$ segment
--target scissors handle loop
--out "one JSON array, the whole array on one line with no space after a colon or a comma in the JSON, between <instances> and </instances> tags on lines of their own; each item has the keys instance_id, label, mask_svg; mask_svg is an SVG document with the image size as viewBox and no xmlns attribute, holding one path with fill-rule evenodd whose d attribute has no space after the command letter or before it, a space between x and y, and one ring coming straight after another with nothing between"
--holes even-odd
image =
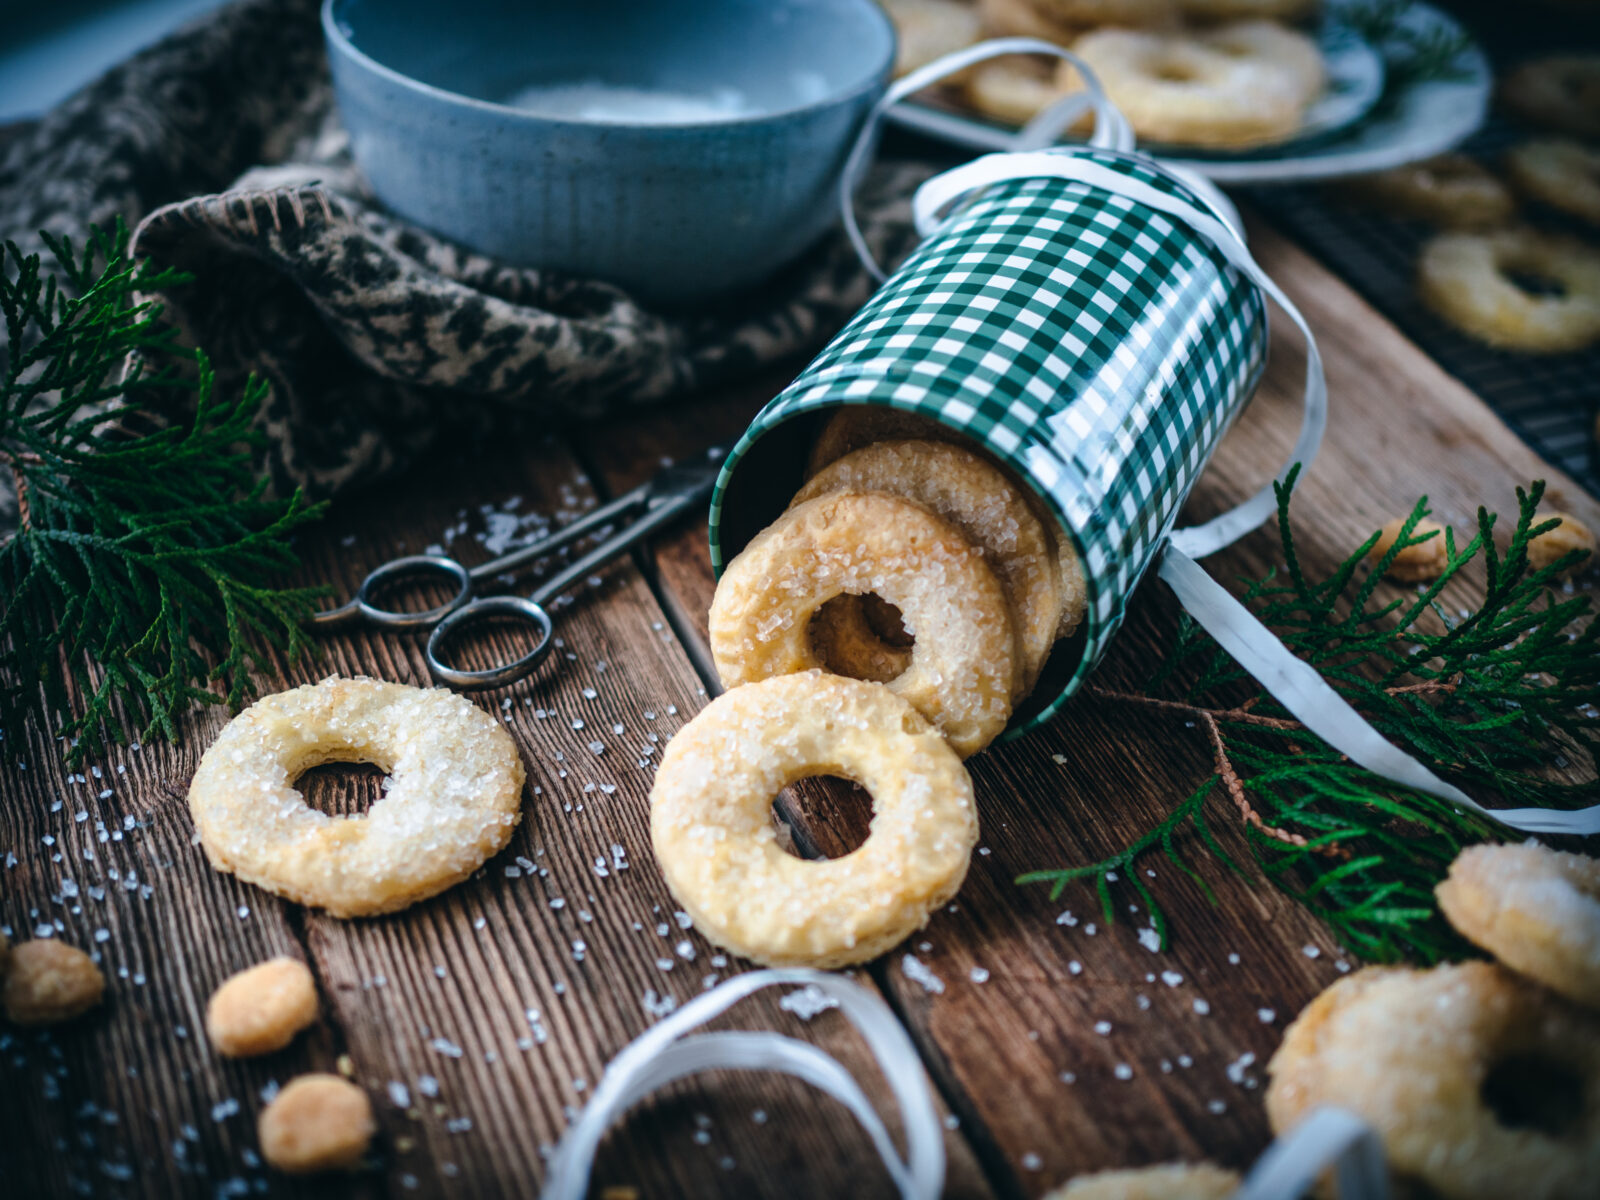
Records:
<instances>
[{"instance_id":1,"label":"scissors handle loop","mask_svg":"<svg viewBox=\"0 0 1600 1200\"><path fill-rule=\"evenodd\" d=\"M512 596L493 596L461 605L442 619L430 635L426 649L426 656L431 673L437 679L461 690L480 690L511 683L531 673L548 655L552 647L553 621L542 605L530 599ZM493 616L510 616L524 619L538 631L536 644L528 653L511 662L480 670L465 670L456 668L443 661L440 651L451 636L465 625Z\"/></svg>"},{"instance_id":2,"label":"scissors handle loop","mask_svg":"<svg viewBox=\"0 0 1600 1200\"><path fill-rule=\"evenodd\" d=\"M397 629L420 629L430 627L461 608L470 598L473 585L471 573L461 564L448 556L423 554L399 558L375 568L364 579L355 597L355 606L368 621L380 626ZM445 604L424 611L410 612L385 608L374 603L374 598L381 589L403 580L415 580L432 575L441 575L454 582L457 589L456 594Z\"/></svg>"}]
</instances>

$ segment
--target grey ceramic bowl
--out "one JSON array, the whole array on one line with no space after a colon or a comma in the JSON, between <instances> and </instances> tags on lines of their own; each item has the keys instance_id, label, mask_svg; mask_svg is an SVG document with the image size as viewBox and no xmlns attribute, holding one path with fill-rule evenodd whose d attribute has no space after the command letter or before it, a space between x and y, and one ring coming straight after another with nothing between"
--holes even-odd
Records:
<instances>
[{"instance_id":1,"label":"grey ceramic bowl","mask_svg":"<svg viewBox=\"0 0 1600 1200\"><path fill-rule=\"evenodd\" d=\"M693 304L758 283L808 248L836 220L836 182L863 116L883 91L896 48L892 26L871 0L325 0L323 20L338 101L356 158L383 204L413 222L504 261L610 280L652 304Z\"/></svg>"}]
</instances>

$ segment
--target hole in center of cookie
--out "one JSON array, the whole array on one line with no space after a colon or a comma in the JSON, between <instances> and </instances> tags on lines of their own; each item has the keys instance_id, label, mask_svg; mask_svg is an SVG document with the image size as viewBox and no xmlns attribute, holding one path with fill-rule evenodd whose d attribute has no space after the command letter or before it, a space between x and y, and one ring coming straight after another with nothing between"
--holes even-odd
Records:
<instances>
[{"instance_id":1,"label":"hole in center of cookie","mask_svg":"<svg viewBox=\"0 0 1600 1200\"><path fill-rule=\"evenodd\" d=\"M1491 1067L1482 1086L1482 1098L1500 1124L1512 1129L1529 1129L1546 1135L1560 1137L1571 1129L1584 1106L1583 1083L1575 1073L1550 1059L1532 1055L1519 1055L1502 1059Z\"/></svg>"},{"instance_id":2,"label":"hole in center of cookie","mask_svg":"<svg viewBox=\"0 0 1600 1200\"><path fill-rule=\"evenodd\" d=\"M856 850L869 837L873 800L866 789L848 778L829 776L816 776L799 781L788 788L774 801L773 820L779 831L780 843L788 852L800 858L814 860L840 858Z\"/></svg>"},{"instance_id":3,"label":"hole in center of cookie","mask_svg":"<svg viewBox=\"0 0 1600 1200\"><path fill-rule=\"evenodd\" d=\"M1517 288L1530 296L1539 297L1561 298L1567 294L1567 289L1560 281L1552 277L1530 269L1512 266L1506 269L1505 276Z\"/></svg>"},{"instance_id":4,"label":"hole in center of cookie","mask_svg":"<svg viewBox=\"0 0 1600 1200\"><path fill-rule=\"evenodd\" d=\"M332 762L309 768L294 783L310 808L335 817L362 816L369 807L382 797L386 774L373 764L350 762Z\"/></svg>"},{"instance_id":5,"label":"hole in center of cookie","mask_svg":"<svg viewBox=\"0 0 1600 1200\"><path fill-rule=\"evenodd\" d=\"M1196 77L1195 71L1190 64L1175 60L1163 60L1156 68L1155 75L1158 80L1167 82L1180 83L1192 82Z\"/></svg>"},{"instance_id":6,"label":"hole in center of cookie","mask_svg":"<svg viewBox=\"0 0 1600 1200\"><path fill-rule=\"evenodd\" d=\"M909 664L914 637L905 626L901 609L872 592L860 595L839 595L826 602L814 614L807 629L813 652L831 673L872 682L887 683L900 675Z\"/></svg>"}]
</instances>

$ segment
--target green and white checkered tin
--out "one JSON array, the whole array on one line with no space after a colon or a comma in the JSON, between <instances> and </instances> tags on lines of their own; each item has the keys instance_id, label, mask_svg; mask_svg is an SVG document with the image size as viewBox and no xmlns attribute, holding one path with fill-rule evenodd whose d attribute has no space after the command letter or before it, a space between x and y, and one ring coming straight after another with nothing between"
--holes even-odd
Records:
<instances>
[{"instance_id":1,"label":"green and white checkered tin","mask_svg":"<svg viewBox=\"0 0 1600 1200\"><path fill-rule=\"evenodd\" d=\"M799 486L807 449L827 410L845 405L883 405L931 418L969 436L1034 488L1076 545L1087 583L1088 609L1079 638L1058 646L1031 702L1012 720L1011 737L1050 718L1096 665L1124 617L1125 606L1227 428L1256 389L1266 360L1267 330L1264 296L1220 252L1181 221L1121 195L1076 180L1048 177L1005 180L986 188L925 241L808 367L759 413L723 464L710 509L710 549L716 571L784 509ZM1205 201L1139 154L1077 148L1075 153L1205 211Z\"/></svg>"}]
</instances>

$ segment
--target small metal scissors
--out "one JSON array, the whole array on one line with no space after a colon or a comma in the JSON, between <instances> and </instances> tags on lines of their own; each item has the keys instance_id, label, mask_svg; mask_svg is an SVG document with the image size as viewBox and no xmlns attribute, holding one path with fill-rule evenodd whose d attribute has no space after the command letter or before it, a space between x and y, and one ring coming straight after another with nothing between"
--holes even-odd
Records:
<instances>
[{"instance_id":1,"label":"small metal scissors","mask_svg":"<svg viewBox=\"0 0 1600 1200\"><path fill-rule=\"evenodd\" d=\"M425 656L435 678L466 691L509 684L535 671L552 649L553 623L546 606L576 583L687 511L708 504L725 450L716 446L695 460L667 467L650 480L532 544L471 568L446 555L425 554L401 557L377 567L366 576L353 599L339 607L312 615L313 626L331 626L359 619L388 629L431 629ZM513 662L482 670L462 670L445 663L438 654L446 641L469 625L494 616L521 617L531 623L539 633L535 648ZM637 518L543 583L529 597L505 596L473 598L476 585L551 554L636 511ZM418 613L381 608L372 601L378 590L395 582L440 574L456 584L457 594L445 604Z\"/></svg>"}]
</instances>

